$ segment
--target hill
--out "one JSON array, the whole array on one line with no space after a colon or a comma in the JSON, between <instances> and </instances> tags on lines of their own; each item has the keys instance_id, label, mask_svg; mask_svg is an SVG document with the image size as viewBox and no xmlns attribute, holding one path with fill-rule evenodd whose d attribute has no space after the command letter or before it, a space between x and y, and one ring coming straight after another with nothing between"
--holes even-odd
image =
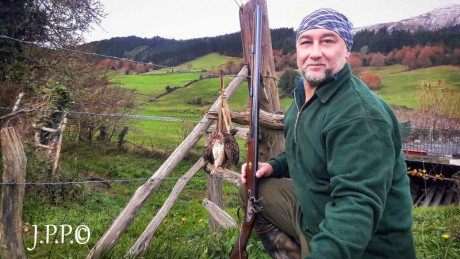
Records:
<instances>
[{"instance_id":1,"label":"hill","mask_svg":"<svg viewBox=\"0 0 460 259\"><path fill-rule=\"evenodd\" d=\"M100 41L93 42L80 46L80 48L101 54L134 60L144 62L151 62L155 64L160 64L164 66L176 66L213 52L226 56L241 57L242 53L241 35L238 33L234 33L213 37L209 37L186 40L165 39L160 37L146 38L142 38L134 36L126 37L118 37ZM271 29L273 49L282 49L286 53L295 51L295 34L292 28Z\"/></svg>"},{"instance_id":2,"label":"hill","mask_svg":"<svg viewBox=\"0 0 460 259\"><path fill-rule=\"evenodd\" d=\"M450 4L433 10L429 12L413 17L399 21L395 22L384 23L360 27L353 29L353 34L363 30L374 30L376 31L383 28L387 28L389 31L400 30L405 30L413 32L418 31L428 31L435 30L443 28L455 26L460 24L460 4Z\"/></svg>"}]
</instances>

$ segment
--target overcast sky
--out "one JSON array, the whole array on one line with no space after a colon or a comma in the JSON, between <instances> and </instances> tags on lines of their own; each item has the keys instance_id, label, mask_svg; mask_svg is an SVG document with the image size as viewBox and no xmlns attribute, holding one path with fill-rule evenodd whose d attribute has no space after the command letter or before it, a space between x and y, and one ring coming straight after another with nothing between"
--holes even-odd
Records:
<instances>
[{"instance_id":1,"label":"overcast sky","mask_svg":"<svg viewBox=\"0 0 460 259\"><path fill-rule=\"evenodd\" d=\"M221 35L240 31L239 25L238 4L248 0L129 0L100 0L103 5L107 15L103 20L100 27L96 25L90 33L85 35L86 42L133 35L145 38L150 38L156 36L173 39L187 39ZM335 9L345 14L356 27L386 22L398 21L425 13L435 8L455 3L460 5L460 0L314 0L267 0L268 13L270 28L290 27L296 29L305 15L319 8L327 7Z\"/></svg>"}]
</instances>

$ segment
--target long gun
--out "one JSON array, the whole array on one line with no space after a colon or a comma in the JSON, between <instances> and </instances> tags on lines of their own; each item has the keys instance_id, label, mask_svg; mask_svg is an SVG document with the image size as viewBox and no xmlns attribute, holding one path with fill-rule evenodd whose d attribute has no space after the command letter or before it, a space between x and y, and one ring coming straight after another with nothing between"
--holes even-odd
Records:
<instances>
[{"instance_id":1,"label":"long gun","mask_svg":"<svg viewBox=\"0 0 460 259\"><path fill-rule=\"evenodd\" d=\"M260 77L261 51L261 38L262 32L261 28L262 22L261 7L257 4L256 9L255 30L253 46L252 45L253 65L250 90L249 88L251 114L249 122L250 124L250 130L248 138L248 149L247 158L245 194L246 196L246 203L243 221L241 225L241 232L237 242L234 247L230 256L231 259L244 259L248 258L248 254L246 248L249 239L254 225L257 212L262 208L258 205L256 173L258 169L258 154L259 116L259 99Z\"/></svg>"}]
</instances>

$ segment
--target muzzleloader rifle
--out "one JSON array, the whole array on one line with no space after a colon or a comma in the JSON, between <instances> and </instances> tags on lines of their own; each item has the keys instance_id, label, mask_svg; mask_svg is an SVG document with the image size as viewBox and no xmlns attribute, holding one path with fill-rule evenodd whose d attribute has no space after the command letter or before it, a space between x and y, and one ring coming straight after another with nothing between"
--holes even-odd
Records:
<instances>
[{"instance_id":1,"label":"muzzleloader rifle","mask_svg":"<svg viewBox=\"0 0 460 259\"><path fill-rule=\"evenodd\" d=\"M246 203L243 220L241 226L241 231L237 242L234 247L230 256L231 259L243 259L248 258L248 254L246 250L246 246L254 226L257 213L261 208L258 203L257 190L257 183L256 174L258 167L258 158L259 104L260 72L261 58L261 52L262 18L260 5L257 5L255 13L254 36L252 47L252 51L253 59L252 63L251 80L249 91L250 99L250 106L251 114L249 122L250 122L250 131L248 137L248 149L247 158L245 194L246 196Z\"/></svg>"}]
</instances>

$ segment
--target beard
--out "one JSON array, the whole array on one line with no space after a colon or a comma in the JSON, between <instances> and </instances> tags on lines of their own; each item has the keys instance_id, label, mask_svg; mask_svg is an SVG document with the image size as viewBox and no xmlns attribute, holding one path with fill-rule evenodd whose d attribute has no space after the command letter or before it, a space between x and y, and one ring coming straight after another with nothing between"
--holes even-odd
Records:
<instances>
[{"instance_id":1,"label":"beard","mask_svg":"<svg viewBox=\"0 0 460 259\"><path fill-rule=\"evenodd\" d=\"M332 75L332 69L328 68L323 72L309 72L305 70L301 70L303 78L308 82L311 87L316 87L320 85L323 82L330 76Z\"/></svg>"}]
</instances>

